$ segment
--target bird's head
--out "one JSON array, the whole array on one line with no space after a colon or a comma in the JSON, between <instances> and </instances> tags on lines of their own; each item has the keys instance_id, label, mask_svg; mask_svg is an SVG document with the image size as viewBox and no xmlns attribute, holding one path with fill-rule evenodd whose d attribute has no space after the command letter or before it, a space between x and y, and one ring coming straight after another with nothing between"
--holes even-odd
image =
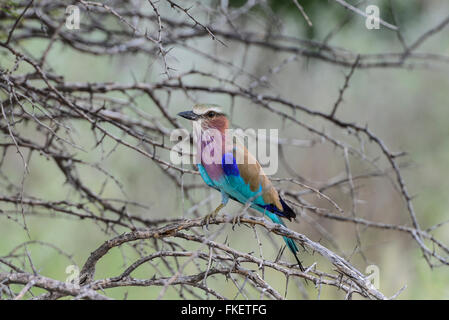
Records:
<instances>
[{"instance_id":1,"label":"bird's head","mask_svg":"<svg viewBox=\"0 0 449 320\"><path fill-rule=\"evenodd\" d=\"M223 133L229 127L229 123L227 118L221 107L217 105L207 104L196 104L191 111L184 111L177 114L182 117L195 122L195 123L200 125L202 130L212 129L216 129Z\"/></svg>"}]
</instances>

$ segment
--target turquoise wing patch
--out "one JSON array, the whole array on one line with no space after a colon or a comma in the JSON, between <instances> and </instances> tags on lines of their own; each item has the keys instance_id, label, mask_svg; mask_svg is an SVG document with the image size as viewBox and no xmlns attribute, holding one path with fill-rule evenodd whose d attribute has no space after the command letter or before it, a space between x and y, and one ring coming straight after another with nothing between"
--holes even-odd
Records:
<instances>
[{"instance_id":1,"label":"turquoise wing patch","mask_svg":"<svg viewBox=\"0 0 449 320\"><path fill-rule=\"evenodd\" d=\"M246 184L242 177L240 175L239 170L234 157L232 153L225 153L222 158L222 166L224 174L225 180L221 186L224 190L227 193L236 199L240 202L244 204L251 199L252 202L258 205L266 205L261 194L262 190L262 186L259 186L259 189L255 191L251 191L249 184Z\"/></svg>"}]
</instances>

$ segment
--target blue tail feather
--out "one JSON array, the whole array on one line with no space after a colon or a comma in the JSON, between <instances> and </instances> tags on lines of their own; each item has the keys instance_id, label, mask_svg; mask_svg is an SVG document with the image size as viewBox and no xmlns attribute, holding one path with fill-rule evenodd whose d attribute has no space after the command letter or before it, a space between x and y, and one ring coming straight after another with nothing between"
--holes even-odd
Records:
<instances>
[{"instance_id":1,"label":"blue tail feather","mask_svg":"<svg viewBox=\"0 0 449 320\"><path fill-rule=\"evenodd\" d=\"M302 272L305 270L297 256L297 253L299 250L296 244L293 239L283 236L283 238L286 244L289 249L293 254ZM279 216L270 212L265 211L264 213L275 223L285 226L284 222L283 222Z\"/></svg>"}]
</instances>

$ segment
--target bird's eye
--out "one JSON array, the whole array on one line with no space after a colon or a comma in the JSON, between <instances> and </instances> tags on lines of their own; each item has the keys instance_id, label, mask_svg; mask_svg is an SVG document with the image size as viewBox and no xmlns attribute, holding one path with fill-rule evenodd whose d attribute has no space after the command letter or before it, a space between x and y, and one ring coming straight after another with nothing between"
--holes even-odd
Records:
<instances>
[{"instance_id":1,"label":"bird's eye","mask_svg":"<svg viewBox=\"0 0 449 320\"><path fill-rule=\"evenodd\" d=\"M205 115L209 118L211 118L215 116L217 114L215 112L211 111L209 112Z\"/></svg>"}]
</instances>

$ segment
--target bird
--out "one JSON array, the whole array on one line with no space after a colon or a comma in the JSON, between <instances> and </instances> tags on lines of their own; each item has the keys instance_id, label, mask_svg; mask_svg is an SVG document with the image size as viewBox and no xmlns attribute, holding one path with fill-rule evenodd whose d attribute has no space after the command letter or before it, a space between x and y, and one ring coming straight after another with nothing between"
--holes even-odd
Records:
<instances>
[{"instance_id":1,"label":"bird","mask_svg":"<svg viewBox=\"0 0 449 320\"><path fill-rule=\"evenodd\" d=\"M290 221L296 217L296 213L281 197L265 173L257 160L245 147L240 141L234 141L229 135L229 121L221 106L213 104L195 104L191 110L181 112L177 115L193 122L194 134L197 138L198 147L201 147L201 152L197 152L197 167L202 178L206 184L221 193L221 203L215 210L205 217L205 219L215 218L221 209L232 199L244 205L250 202L250 207L267 216L275 223L285 226L282 217ZM294 256L301 271L305 271L297 255L299 250L293 239L283 236L285 243ZM237 161L241 158L245 161Z\"/></svg>"}]
</instances>

